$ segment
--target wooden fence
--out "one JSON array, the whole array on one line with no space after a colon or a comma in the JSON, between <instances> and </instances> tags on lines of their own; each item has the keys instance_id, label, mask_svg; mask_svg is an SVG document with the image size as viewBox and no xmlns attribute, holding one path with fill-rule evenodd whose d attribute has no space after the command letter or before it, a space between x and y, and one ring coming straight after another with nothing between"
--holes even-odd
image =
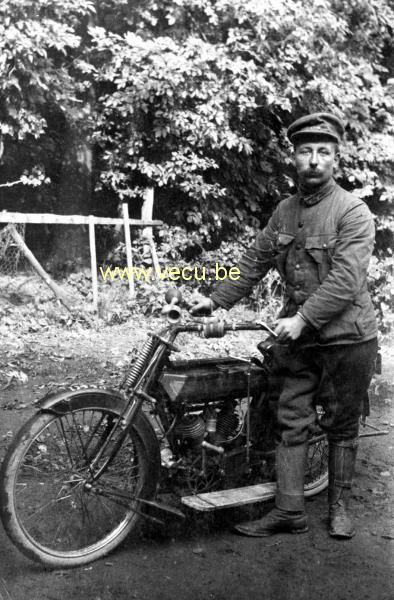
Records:
<instances>
[{"instance_id":1,"label":"wooden fence","mask_svg":"<svg viewBox=\"0 0 394 600\"><path fill-rule=\"evenodd\" d=\"M133 271L133 262L130 231L130 227L138 227L149 228L162 225L162 221L157 220L139 219L129 219L128 206L125 202L122 206L123 218L98 217L91 215L61 215L49 213L24 213L4 211L0 212L0 223L17 224L15 223L34 224L88 225L89 229L89 239L91 266L94 310L98 309L98 295L97 262L95 236L95 225L123 225L125 234L125 239L127 266L131 275ZM156 271L158 267L157 256L152 236L149 240L151 250L153 263ZM134 280L132 276L129 279L129 293L132 298L134 295Z\"/></svg>"}]
</instances>

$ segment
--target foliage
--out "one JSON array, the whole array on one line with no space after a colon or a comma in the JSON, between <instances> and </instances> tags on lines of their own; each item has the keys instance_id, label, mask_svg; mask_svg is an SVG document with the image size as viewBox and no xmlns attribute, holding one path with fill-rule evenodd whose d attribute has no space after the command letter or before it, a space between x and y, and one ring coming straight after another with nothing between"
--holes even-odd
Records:
<instances>
[{"instance_id":1,"label":"foliage","mask_svg":"<svg viewBox=\"0 0 394 600\"><path fill-rule=\"evenodd\" d=\"M19 179L14 181L0 184L0 187L12 187L19 184L28 185L35 187L39 186L43 183L48 183L50 182L49 178L45 177L45 174L42 169L38 165L29 173L26 169L23 173Z\"/></svg>"},{"instance_id":2,"label":"foliage","mask_svg":"<svg viewBox=\"0 0 394 600\"><path fill-rule=\"evenodd\" d=\"M67 67L72 61L72 54L80 45L80 37L75 33L82 19L93 11L93 3L79 0L67 0L60 2L56 0L4 0L0 6L0 72L1 116L0 129L2 134L23 141L28 135L38 139L44 132L47 125L45 115L48 105L53 104L70 118L78 103L76 96L78 84L72 69Z\"/></svg>"},{"instance_id":3,"label":"foliage","mask_svg":"<svg viewBox=\"0 0 394 600\"><path fill-rule=\"evenodd\" d=\"M95 76L107 93L100 97L99 122L95 135L103 149L104 168L101 177L102 183L115 191L121 197L135 197L148 185L175 191L185 202L180 218L187 218L191 229L207 222L210 230L232 223L232 230L238 232L245 220L255 224L267 215L282 195L292 189L291 170L285 128L294 118L313 110L333 110L348 122L348 143L344 149L339 178L346 188L361 188L363 198L387 201L392 194L387 181L379 177L392 159L392 146L388 137L392 129L393 100L384 63L392 36L393 13L388 2L377 0L371 3L331 0L264 2L234 0L180 0L158 3L153 0L139 3L133 14L132 31L110 35L104 28L92 29L93 43L101 60Z\"/></svg>"},{"instance_id":4,"label":"foliage","mask_svg":"<svg viewBox=\"0 0 394 600\"><path fill-rule=\"evenodd\" d=\"M393 32L393 12L389 1L310 0L162 0L139 0L131 4L123 0L106 0L100 3L78 0L6 0L0 7L1 56L0 69L0 128L4 135L19 140L42 139L45 131L58 125L48 123L49 114L56 115L78 134L97 143L95 180L96 190L114 193L119 199L140 197L148 184L166 192L170 204L176 202L175 218L181 223L187 222L189 230L207 226L206 242L217 228L236 237L246 222L257 226L271 212L273 204L292 189L292 172L285 129L294 118L313 110L333 110L348 122L348 139L338 177L347 188L361 188L363 197L386 204L393 194L389 186L393 102L390 75L388 69Z\"/></svg>"},{"instance_id":5,"label":"foliage","mask_svg":"<svg viewBox=\"0 0 394 600\"><path fill-rule=\"evenodd\" d=\"M239 115L246 115L256 106L253 98L258 85L263 83L252 63L240 59L235 63L221 50L197 38L191 38L180 44L167 37L158 38L153 42L131 33L123 37L107 34L102 28L91 31L98 52L110 52L111 62L106 61L99 78L104 82L114 84L115 89L102 98L102 111L98 129L99 140L105 139L106 149L105 158L110 170L103 173L103 179L107 184L114 185L120 196L135 196L141 194L141 189L152 182L157 186L176 186L181 192L199 200L212 196L217 198L224 196L224 188L202 176L220 167L214 155L234 148L245 157L252 152L250 140L232 129L227 105L231 89ZM129 186L133 180L138 187Z\"/></svg>"},{"instance_id":6,"label":"foliage","mask_svg":"<svg viewBox=\"0 0 394 600\"><path fill-rule=\"evenodd\" d=\"M65 155L68 134L73 136L77 145L85 142L90 108L86 98L90 85L78 65L78 54L82 51L83 35L93 10L93 2L77 0L5 0L0 3L0 135L4 140L4 153L1 167L1 182L17 181L31 188L26 190L19 186L0 196L0 202L3 208L26 211L39 210L46 212L59 204L61 191L57 186L63 168L70 172L72 165L66 165ZM38 168L42 173L42 178L34 175ZM31 171L31 176L25 174Z\"/></svg>"}]
</instances>

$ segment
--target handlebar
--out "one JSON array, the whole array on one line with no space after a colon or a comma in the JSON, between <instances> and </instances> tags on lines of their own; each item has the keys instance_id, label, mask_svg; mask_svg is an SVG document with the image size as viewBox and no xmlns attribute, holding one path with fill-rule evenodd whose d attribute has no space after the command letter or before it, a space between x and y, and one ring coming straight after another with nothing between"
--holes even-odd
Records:
<instances>
[{"instance_id":1,"label":"handlebar","mask_svg":"<svg viewBox=\"0 0 394 600\"><path fill-rule=\"evenodd\" d=\"M211 320L208 321L195 323L178 324L171 327L173 333L176 334L184 332L198 332L202 333L204 337L208 338L213 337L219 338L224 336L226 332L235 331L256 331L260 330L267 331L272 336L276 338L278 336L269 325L262 321L246 322L228 322L221 320Z\"/></svg>"},{"instance_id":2,"label":"handlebar","mask_svg":"<svg viewBox=\"0 0 394 600\"><path fill-rule=\"evenodd\" d=\"M167 316L167 321L171 324L170 328L172 336L176 337L180 332L198 332L202 333L204 337L208 338L212 337L219 338L224 336L226 332L233 331L248 331L266 330L274 339L278 336L269 325L262 321L248 322L229 322L211 317L199 322L180 324L181 314L181 309L179 305L182 303L182 295L180 291L175 288L170 288L165 295L165 300L167 305L163 307L162 314Z\"/></svg>"}]
</instances>

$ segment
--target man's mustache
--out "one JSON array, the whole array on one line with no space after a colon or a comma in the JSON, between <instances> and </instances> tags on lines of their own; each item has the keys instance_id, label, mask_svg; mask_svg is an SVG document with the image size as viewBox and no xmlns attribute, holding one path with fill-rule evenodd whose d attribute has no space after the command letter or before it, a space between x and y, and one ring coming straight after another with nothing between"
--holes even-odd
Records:
<instances>
[{"instance_id":1,"label":"man's mustache","mask_svg":"<svg viewBox=\"0 0 394 600\"><path fill-rule=\"evenodd\" d=\"M311 177L320 175L322 174L321 171L320 171L316 169L309 169L305 171L304 171L303 175L306 176L311 176Z\"/></svg>"}]
</instances>

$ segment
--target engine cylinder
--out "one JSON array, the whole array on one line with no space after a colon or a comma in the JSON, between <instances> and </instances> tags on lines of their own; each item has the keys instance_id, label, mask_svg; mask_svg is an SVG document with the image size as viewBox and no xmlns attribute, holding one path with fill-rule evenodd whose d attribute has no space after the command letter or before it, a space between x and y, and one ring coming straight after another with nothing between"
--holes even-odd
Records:
<instances>
[{"instance_id":1,"label":"engine cylinder","mask_svg":"<svg viewBox=\"0 0 394 600\"><path fill-rule=\"evenodd\" d=\"M218 441L223 442L234 436L239 425L239 418L237 414L233 412L226 411L222 411L218 414L216 432Z\"/></svg>"},{"instance_id":2,"label":"engine cylinder","mask_svg":"<svg viewBox=\"0 0 394 600\"><path fill-rule=\"evenodd\" d=\"M174 432L179 439L191 445L196 446L201 445L205 434L205 424L202 417L194 415L186 415L177 420L174 428Z\"/></svg>"}]
</instances>

